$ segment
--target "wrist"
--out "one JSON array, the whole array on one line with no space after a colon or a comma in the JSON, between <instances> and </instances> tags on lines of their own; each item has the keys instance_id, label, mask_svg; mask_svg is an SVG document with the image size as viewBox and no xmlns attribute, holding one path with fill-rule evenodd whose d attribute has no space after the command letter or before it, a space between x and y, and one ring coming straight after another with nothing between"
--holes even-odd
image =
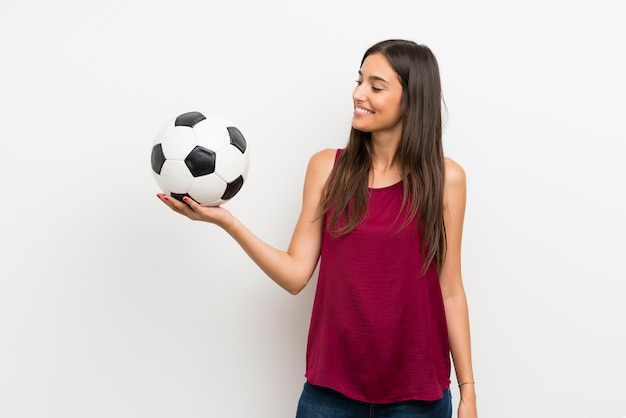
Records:
<instances>
[{"instance_id":1,"label":"wrist","mask_svg":"<svg viewBox=\"0 0 626 418\"><path fill-rule=\"evenodd\" d=\"M236 217L235 217L229 212L222 208L219 208L219 217L209 220L209 222L213 223L222 228L231 235L236 235L239 229L241 229L242 225Z\"/></svg>"},{"instance_id":2,"label":"wrist","mask_svg":"<svg viewBox=\"0 0 626 418\"><path fill-rule=\"evenodd\" d=\"M475 386L474 382L468 383L470 382L464 382L466 383L459 384L459 390L461 398L462 399L468 401L473 401L475 402L476 397Z\"/></svg>"}]
</instances>

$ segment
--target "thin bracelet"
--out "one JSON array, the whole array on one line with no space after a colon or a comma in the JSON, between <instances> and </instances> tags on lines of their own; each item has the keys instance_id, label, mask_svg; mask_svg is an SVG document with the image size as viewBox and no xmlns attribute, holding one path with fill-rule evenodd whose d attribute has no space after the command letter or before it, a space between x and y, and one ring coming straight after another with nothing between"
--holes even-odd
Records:
<instances>
[{"instance_id":1,"label":"thin bracelet","mask_svg":"<svg viewBox=\"0 0 626 418\"><path fill-rule=\"evenodd\" d=\"M468 381L466 382L460 383L459 382L458 387L460 387L467 384L475 384L475 382L473 381Z\"/></svg>"}]
</instances>

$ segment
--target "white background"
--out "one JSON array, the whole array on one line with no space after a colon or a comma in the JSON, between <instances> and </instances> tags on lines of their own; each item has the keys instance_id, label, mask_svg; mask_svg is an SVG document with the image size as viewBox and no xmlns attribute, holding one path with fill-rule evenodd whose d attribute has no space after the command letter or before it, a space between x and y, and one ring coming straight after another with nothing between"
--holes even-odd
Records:
<instances>
[{"instance_id":1,"label":"white background","mask_svg":"<svg viewBox=\"0 0 626 418\"><path fill-rule=\"evenodd\" d=\"M446 153L465 168L469 182L464 244L464 277L470 305L479 408L482 418L619 418L626 415L626 294L623 143L626 138L626 5L623 1L451 2L417 1L157 1L1 1L0 6L0 176L2 187L0 230L0 417L133 417L233 417L292 418L304 378L304 356L315 278L300 296L292 297L266 278L221 229L181 218L160 204L148 161L153 138L166 120L188 110L216 111L235 121L248 139L252 156L248 183L227 207L264 240L285 249L299 211L303 176L310 155L321 148L344 146L350 126L352 92L361 56L372 43L389 38L407 38L429 45L439 59L448 113L444 142Z\"/></svg>"}]
</instances>

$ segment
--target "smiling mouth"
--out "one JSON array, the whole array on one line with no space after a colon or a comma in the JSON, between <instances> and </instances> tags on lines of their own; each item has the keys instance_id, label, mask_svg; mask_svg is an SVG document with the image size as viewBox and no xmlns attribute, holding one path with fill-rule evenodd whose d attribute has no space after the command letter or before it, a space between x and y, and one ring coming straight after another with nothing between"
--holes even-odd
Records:
<instances>
[{"instance_id":1,"label":"smiling mouth","mask_svg":"<svg viewBox=\"0 0 626 418\"><path fill-rule=\"evenodd\" d=\"M355 113L362 114L373 114L374 112L364 108L357 106L355 106Z\"/></svg>"}]
</instances>

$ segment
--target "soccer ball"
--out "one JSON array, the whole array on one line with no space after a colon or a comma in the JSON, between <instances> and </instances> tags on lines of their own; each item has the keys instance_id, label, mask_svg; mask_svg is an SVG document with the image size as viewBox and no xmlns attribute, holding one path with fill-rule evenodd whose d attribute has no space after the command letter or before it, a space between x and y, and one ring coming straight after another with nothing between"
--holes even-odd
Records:
<instances>
[{"instance_id":1,"label":"soccer ball","mask_svg":"<svg viewBox=\"0 0 626 418\"><path fill-rule=\"evenodd\" d=\"M240 130L221 115L196 112L189 112L180 115L165 125L155 139L151 154L151 164L154 177L161 190L166 194L182 201L183 197L187 196L204 206L218 206L228 201L237 194L245 182L249 165L249 155L246 141Z\"/></svg>"}]
</instances>

